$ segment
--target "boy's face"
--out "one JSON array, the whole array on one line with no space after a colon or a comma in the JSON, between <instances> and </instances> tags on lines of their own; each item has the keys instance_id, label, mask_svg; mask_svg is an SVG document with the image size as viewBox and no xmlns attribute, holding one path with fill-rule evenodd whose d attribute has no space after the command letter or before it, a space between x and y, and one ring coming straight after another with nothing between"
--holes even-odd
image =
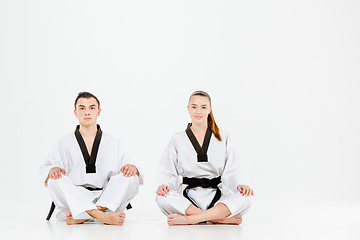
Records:
<instances>
[{"instance_id":1,"label":"boy's face","mask_svg":"<svg viewBox=\"0 0 360 240\"><path fill-rule=\"evenodd\" d=\"M75 115L78 119L80 124L87 127L97 124L97 118L100 114L101 110L102 109L98 108L98 104L95 98L79 98L76 104L76 108L74 111Z\"/></svg>"}]
</instances>

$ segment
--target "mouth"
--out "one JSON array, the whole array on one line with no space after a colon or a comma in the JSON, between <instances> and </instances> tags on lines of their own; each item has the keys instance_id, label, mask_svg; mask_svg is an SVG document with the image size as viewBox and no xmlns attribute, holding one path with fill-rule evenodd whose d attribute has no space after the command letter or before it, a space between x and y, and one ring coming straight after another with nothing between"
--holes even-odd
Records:
<instances>
[{"instance_id":1,"label":"mouth","mask_svg":"<svg viewBox=\"0 0 360 240\"><path fill-rule=\"evenodd\" d=\"M91 120L91 118L84 118L84 120Z\"/></svg>"},{"instance_id":2,"label":"mouth","mask_svg":"<svg viewBox=\"0 0 360 240\"><path fill-rule=\"evenodd\" d=\"M201 116L195 116L196 119L201 119L203 117Z\"/></svg>"}]
</instances>

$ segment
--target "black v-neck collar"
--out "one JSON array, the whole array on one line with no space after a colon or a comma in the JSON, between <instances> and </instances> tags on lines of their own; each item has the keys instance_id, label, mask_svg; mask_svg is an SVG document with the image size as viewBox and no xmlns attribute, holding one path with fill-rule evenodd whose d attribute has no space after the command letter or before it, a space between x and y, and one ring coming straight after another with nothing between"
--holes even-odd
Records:
<instances>
[{"instance_id":1,"label":"black v-neck collar","mask_svg":"<svg viewBox=\"0 0 360 240\"><path fill-rule=\"evenodd\" d=\"M79 131L80 126L78 125L75 130L75 135L80 148L86 165L86 173L96 173L96 169L95 164L98 151L100 143L102 137L102 133L101 129L99 125L97 125L97 133L94 140L91 153L91 157L89 154L85 143Z\"/></svg>"},{"instance_id":2,"label":"black v-neck collar","mask_svg":"<svg viewBox=\"0 0 360 240\"><path fill-rule=\"evenodd\" d=\"M209 145L212 133L212 132L211 128L208 127L206 132L202 147L200 145L195 136L190 128L192 124L190 123L189 123L186 130L186 133L193 146L196 151L198 155L197 156L198 162L207 162L208 160L207 156L207 152Z\"/></svg>"}]
</instances>

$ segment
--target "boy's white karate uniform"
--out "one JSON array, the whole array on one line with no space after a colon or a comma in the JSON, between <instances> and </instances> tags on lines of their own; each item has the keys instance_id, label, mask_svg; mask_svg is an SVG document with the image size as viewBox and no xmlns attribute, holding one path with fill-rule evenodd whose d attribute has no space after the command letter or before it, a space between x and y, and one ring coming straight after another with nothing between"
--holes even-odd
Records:
<instances>
[{"instance_id":1,"label":"boy's white karate uniform","mask_svg":"<svg viewBox=\"0 0 360 240\"><path fill-rule=\"evenodd\" d=\"M220 131L222 141L217 140L215 136L212 134L207 152L208 162L197 162L197 153L187 135L185 131L174 134L163 154L159 167L158 180L158 185L167 184L170 188L169 193L164 196L157 196L156 199L158 206L165 215L176 213L185 215L185 210L190 206L191 202L183 196L183 192L187 185L182 183L182 177L195 178L206 178L211 179L220 176L222 181L219 185L222 195L215 205L218 203L223 203L228 207L231 213L230 217L239 214L243 215L247 212L251 204L251 197L242 195L237 189L238 184L246 184L246 180L241 162L237 152L232 144L228 134L224 131ZM216 190L212 188L205 188L198 187L188 190L188 195L198 206L201 210L206 210L209 205L215 196Z\"/></svg>"},{"instance_id":2,"label":"boy's white karate uniform","mask_svg":"<svg viewBox=\"0 0 360 240\"><path fill-rule=\"evenodd\" d=\"M143 184L143 174L137 163L133 161L122 142L115 136L103 132L99 147L96 160L96 173L86 173L86 165L80 147L73 132L61 138L40 168L39 173L40 180L44 183L48 175L49 171L52 167L60 167L66 171L66 175L57 180L51 179L44 185L48 187L51 196L59 212L56 217L60 220L64 220L66 211L70 210L74 219L88 219L92 217L84 211L95 209L99 206L106 207L111 211L116 212L123 212L125 208L138 191L139 184ZM125 164L131 164L137 167L140 174L130 177L124 177L120 170ZM84 187L97 188L103 188L103 190L91 191Z\"/></svg>"}]
</instances>

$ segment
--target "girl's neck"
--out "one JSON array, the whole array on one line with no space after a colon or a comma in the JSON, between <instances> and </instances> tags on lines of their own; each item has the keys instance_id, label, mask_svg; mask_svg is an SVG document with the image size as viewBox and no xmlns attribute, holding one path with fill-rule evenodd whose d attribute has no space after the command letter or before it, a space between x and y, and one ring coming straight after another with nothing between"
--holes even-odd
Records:
<instances>
[{"instance_id":1,"label":"girl's neck","mask_svg":"<svg viewBox=\"0 0 360 240\"><path fill-rule=\"evenodd\" d=\"M196 124L192 123L191 127L190 127L193 132L196 133L205 133L208 127L207 122L204 122L206 123Z\"/></svg>"}]
</instances>

